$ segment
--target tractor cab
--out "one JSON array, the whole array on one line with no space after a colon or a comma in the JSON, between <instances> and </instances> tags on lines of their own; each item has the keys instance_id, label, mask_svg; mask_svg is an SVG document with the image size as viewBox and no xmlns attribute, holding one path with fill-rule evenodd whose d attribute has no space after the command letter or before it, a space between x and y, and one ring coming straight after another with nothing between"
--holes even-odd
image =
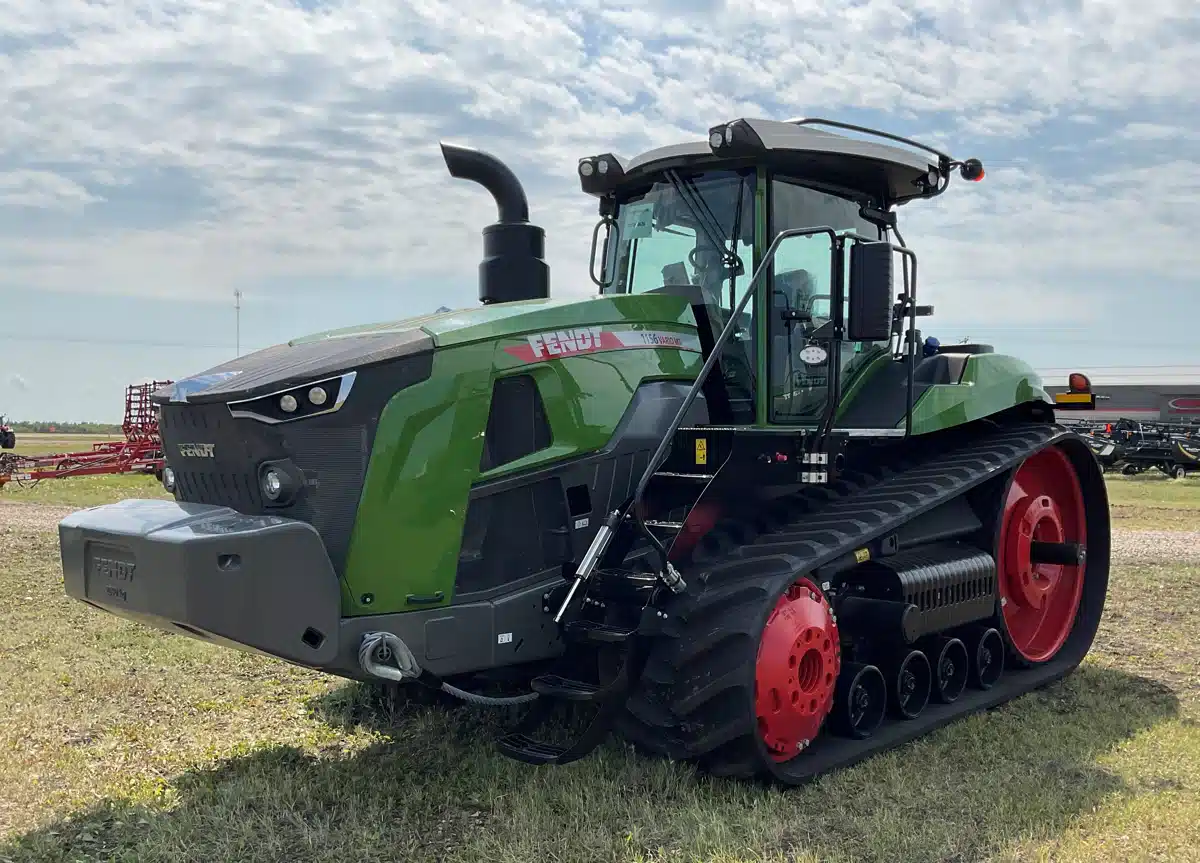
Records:
<instances>
[{"instance_id":1,"label":"tractor cab","mask_svg":"<svg viewBox=\"0 0 1200 863\"><path fill-rule=\"evenodd\" d=\"M593 247L593 279L605 294L672 293L689 297L707 355L735 310L737 319L719 354L719 371L706 382L705 395L716 422L765 426L824 426L836 410L838 426L890 433L903 429L913 388L919 393L923 380L949 382L955 370L952 359L930 357L909 387L908 370L922 361L914 317L932 310L915 306L915 255L890 241L896 227L893 206L942 192L954 167L970 180L982 178L982 167L975 159L960 163L922 145L870 130L822 120L776 121L743 119L712 128L707 141L659 147L628 161L609 153L580 160L582 190L599 198L601 219L593 242L604 241L601 254ZM820 130L820 125L848 128L899 141L926 153ZM871 398L853 399L870 377ZM901 270L899 303L895 291L895 269ZM762 272L743 304L753 276ZM903 319L911 320L906 338Z\"/></svg>"}]
</instances>

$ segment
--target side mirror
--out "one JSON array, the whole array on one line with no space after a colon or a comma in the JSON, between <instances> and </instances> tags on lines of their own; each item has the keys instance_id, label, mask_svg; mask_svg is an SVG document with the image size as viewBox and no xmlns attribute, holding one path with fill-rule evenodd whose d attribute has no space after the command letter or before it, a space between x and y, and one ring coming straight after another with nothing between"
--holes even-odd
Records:
<instances>
[{"instance_id":1,"label":"side mirror","mask_svg":"<svg viewBox=\"0 0 1200 863\"><path fill-rule=\"evenodd\" d=\"M884 341L890 339L893 301L893 265L891 244L886 242L858 241L851 245L848 300L849 310L847 325L847 338L851 341Z\"/></svg>"}]
</instances>

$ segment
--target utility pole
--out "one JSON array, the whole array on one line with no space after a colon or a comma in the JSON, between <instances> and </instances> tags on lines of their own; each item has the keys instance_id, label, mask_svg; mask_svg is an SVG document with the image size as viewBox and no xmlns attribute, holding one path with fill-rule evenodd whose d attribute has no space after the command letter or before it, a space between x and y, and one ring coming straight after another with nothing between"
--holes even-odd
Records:
<instances>
[{"instance_id":1,"label":"utility pole","mask_svg":"<svg viewBox=\"0 0 1200 863\"><path fill-rule=\"evenodd\" d=\"M236 340L236 356L240 358L240 312L242 292L240 289L235 289L234 293L235 299Z\"/></svg>"}]
</instances>

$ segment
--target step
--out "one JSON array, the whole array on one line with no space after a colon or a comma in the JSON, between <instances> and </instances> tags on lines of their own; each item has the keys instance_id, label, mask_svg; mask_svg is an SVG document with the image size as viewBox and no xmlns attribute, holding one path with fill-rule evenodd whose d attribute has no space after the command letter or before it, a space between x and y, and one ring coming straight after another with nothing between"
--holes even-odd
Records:
<instances>
[{"instance_id":1,"label":"step","mask_svg":"<svg viewBox=\"0 0 1200 863\"><path fill-rule=\"evenodd\" d=\"M565 624L563 632L564 637L577 641L607 644L623 644L637 631L635 629L587 620L575 620Z\"/></svg>"},{"instance_id":2,"label":"step","mask_svg":"<svg viewBox=\"0 0 1200 863\"><path fill-rule=\"evenodd\" d=\"M526 763L537 765L553 763L568 751L569 747L550 744L538 741L524 734L512 733L503 736L497 740L497 745L501 752L507 756Z\"/></svg>"},{"instance_id":3,"label":"step","mask_svg":"<svg viewBox=\"0 0 1200 863\"><path fill-rule=\"evenodd\" d=\"M579 702L589 702L594 700L602 688L597 685L567 678L553 674L545 674L534 678L531 682L531 688L541 696Z\"/></svg>"},{"instance_id":4,"label":"step","mask_svg":"<svg viewBox=\"0 0 1200 863\"><path fill-rule=\"evenodd\" d=\"M707 482L712 480L716 474L687 473L679 472L659 471L652 475L657 478L697 481Z\"/></svg>"}]
</instances>

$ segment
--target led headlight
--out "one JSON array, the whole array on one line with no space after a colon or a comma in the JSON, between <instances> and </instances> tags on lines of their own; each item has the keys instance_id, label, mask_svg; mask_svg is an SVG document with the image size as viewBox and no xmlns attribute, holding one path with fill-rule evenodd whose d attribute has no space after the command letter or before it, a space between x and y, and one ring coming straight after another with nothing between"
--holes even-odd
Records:
<instances>
[{"instance_id":1,"label":"led headlight","mask_svg":"<svg viewBox=\"0 0 1200 863\"><path fill-rule=\"evenodd\" d=\"M768 149L764 142L750 122L743 118L711 127L708 132L707 141L712 151L721 156L732 156L737 157L758 155Z\"/></svg>"},{"instance_id":2,"label":"led headlight","mask_svg":"<svg viewBox=\"0 0 1200 863\"><path fill-rule=\"evenodd\" d=\"M606 153L579 160L578 167L582 190L588 194L602 196L609 193L620 185L624 180L625 174L622 160L614 154Z\"/></svg>"},{"instance_id":3,"label":"led headlight","mask_svg":"<svg viewBox=\"0 0 1200 863\"><path fill-rule=\"evenodd\" d=\"M335 376L309 381L252 398L233 401L227 403L231 415L236 418L247 418L271 424L299 421L337 411L343 408L350 394L357 375L357 371L349 371Z\"/></svg>"}]
</instances>

